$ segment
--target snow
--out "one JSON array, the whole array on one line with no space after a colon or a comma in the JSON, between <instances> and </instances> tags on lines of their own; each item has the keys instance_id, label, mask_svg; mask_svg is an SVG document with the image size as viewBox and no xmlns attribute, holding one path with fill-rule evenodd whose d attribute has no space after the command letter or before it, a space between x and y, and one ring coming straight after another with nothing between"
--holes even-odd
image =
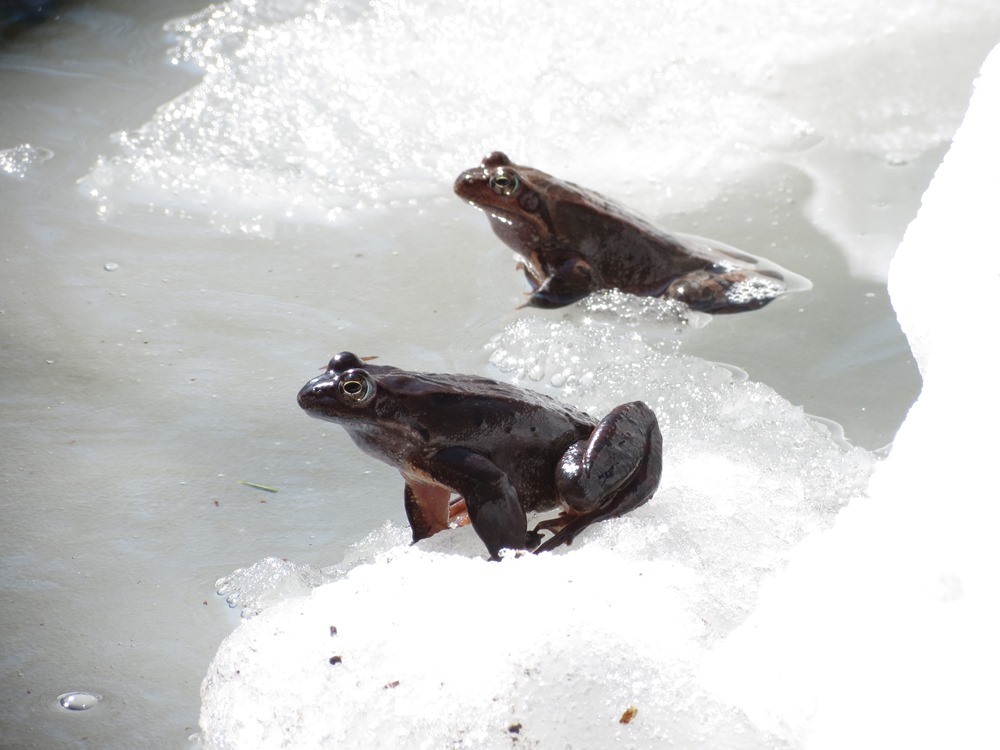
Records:
<instances>
[{"instance_id":1,"label":"snow","mask_svg":"<svg viewBox=\"0 0 1000 750\"><path fill-rule=\"evenodd\" d=\"M813 748L984 746L998 742L992 715L998 702L995 587L997 494L991 473L998 405L980 385L991 376L1000 248L990 228L1000 167L1000 48L986 62L967 116L891 266L890 293L924 376L924 389L864 493L873 461L766 388L722 367L677 355L668 341L652 343L608 330L598 322L521 318L493 343L511 372L575 373L575 402L602 411L615 401L617 385L637 378L665 428L665 482L647 507L591 530L566 551L489 563L470 528L448 531L411 548L404 529L388 525L363 542L314 589L316 571L288 568L302 583L263 603L222 645L202 685L202 741L206 748L618 747ZM582 372L578 364L611 343L630 354ZM256 600L252 575L236 585L235 602ZM548 344L543 357L531 359L525 341Z\"/></svg>"},{"instance_id":2,"label":"snow","mask_svg":"<svg viewBox=\"0 0 1000 750\"><path fill-rule=\"evenodd\" d=\"M785 571L764 588L755 613L705 660L705 680L750 715L756 724L793 738L808 748L996 746L1000 736L992 714L1000 696L996 675L1000 665L995 628L998 612L995 576L1000 563L996 535L999 496L993 472L999 404L981 385L997 366L992 348L998 316L990 291L1000 280L1000 245L995 234L996 176L1000 167L1000 48L996 48L984 64L967 114L892 262L889 293L923 374L924 388L897 435L891 454L873 475L867 498L853 503L839 515L836 526L803 542ZM961 257L957 284L953 283L951 267L941 264Z\"/></svg>"}]
</instances>

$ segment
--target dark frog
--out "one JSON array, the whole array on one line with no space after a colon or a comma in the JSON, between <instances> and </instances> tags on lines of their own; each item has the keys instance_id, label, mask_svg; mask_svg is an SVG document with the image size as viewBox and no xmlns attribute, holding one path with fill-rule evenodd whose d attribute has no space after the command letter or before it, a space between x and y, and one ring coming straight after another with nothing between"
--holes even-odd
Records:
<instances>
[{"instance_id":1,"label":"dark frog","mask_svg":"<svg viewBox=\"0 0 1000 750\"><path fill-rule=\"evenodd\" d=\"M597 193L560 180L534 168L512 163L504 153L494 151L477 167L465 171L455 180L455 193L486 213L497 236L524 258L521 264L532 290L527 304L550 309L574 303L596 290L613 288L636 295L670 297L706 313L731 313L760 308L787 290L809 288L809 281L770 262L729 247L690 236L669 234Z\"/></svg>"},{"instance_id":2,"label":"dark frog","mask_svg":"<svg viewBox=\"0 0 1000 750\"><path fill-rule=\"evenodd\" d=\"M404 502L414 541L429 537L466 516L494 559L502 548L548 550L571 542L580 531L596 521L623 514L647 502L659 483L662 463L662 440L655 414L642 402L623 403L601 421L545 395L478 376L410 372L389 366L366 363L350 352L342 352L331 359L325 373L309 381L298 393L298 404L312 416L342 424L360 449L398 469L405 480ZM561 508L561 514L528 530L526 512ZM541 544L543 531L553 535Z\"/></svg>"}]
</instances>

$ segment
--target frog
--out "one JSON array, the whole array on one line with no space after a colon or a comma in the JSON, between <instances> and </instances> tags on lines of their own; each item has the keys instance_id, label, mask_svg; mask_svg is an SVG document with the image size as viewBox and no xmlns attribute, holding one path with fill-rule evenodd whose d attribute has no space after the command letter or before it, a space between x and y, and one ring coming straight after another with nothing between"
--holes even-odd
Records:
<instances>
[{"instance_id":1,"label":"frog","mask_svg":"<svg viewBox=\"0 0 1000 750\"><path fill-rule=\"evenodd\" d=\"M366 360L345 350L332 357L323 373L309 380L297 394L298 404L308 415L339 424L362 451L397 469L404 479L404 506L414 543L455 526L470 524L493 560L500 559L502 550L550 551L569 543L590 524L627 513L645 504L659 486L662 470L662 437L655 413L641 400L618 405L600 420L548 394L475 375L415 372ZM558 511L529 530L528 513L540 513Z\"/></svg>"},{"instance_id":2,"label":"frog","mask_svg":"<svg viewBox=\"0 0 1000 750\"><path fill-rule=\"evenodd\" d=\"M531 289L525 305L551 309L572 304L599 290L614 289L635 295L673 299L700 313L721 314L757 310L787 291L809 288L809 281L772 262L721 243L691 235L666 233L635 213L600 194L528 166L515 164L504 152L494 150L476 167L463 171L454 182L454 193L487 214L493 232L522 258L517 267L524 272Z\"/></svg>"}]
</instances>

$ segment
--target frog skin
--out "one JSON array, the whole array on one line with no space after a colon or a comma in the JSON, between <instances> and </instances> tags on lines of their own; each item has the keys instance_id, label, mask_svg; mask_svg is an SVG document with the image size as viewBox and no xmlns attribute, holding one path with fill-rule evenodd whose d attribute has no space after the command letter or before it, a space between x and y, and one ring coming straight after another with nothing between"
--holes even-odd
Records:
<instances>
[{"instance_id":1,"label":"frog skin","mask_svg":"<svg viewBox=\"0 0 1000 750\"><path fill-rule=\"evenodd\" d=\"M634 295L672 298L686 304L692 309L709 313L731 313L758 309L789 288L808 288L810 282L772 263L727 246L691 236L668 234L603 196L530 167L514 164L499 150L484 158L481 165L461 173L454 184L455 193L486 213L495 234L525 260L517 266L524 271L532 290L527 304L542 308L557 308L577 301L597 290L614 288ZM766 293L747 293L756 287Z\"/></svg>"},{"instance_id":2,"label":"frog skin","mask_svg":"<svg viewBox=\"0 0 1000 750\"><path fill-rule=\"evenodd\" d=\"M600 421L551 397L478 376L411 372L389 366L366 363L351 352L341 352L331 359L325 372L306 383L298 394L298 404L310 415L342 425L360 449L399 470L405 480L404 503L415 542L452 526L464 513L494 560L502 549L532 549L539 553L569 543L582 530L596 521L621 515L645 503L657 488L662 470L662 439L654 412L640 401L620 405ZM526 512L561 508L561 514L528 530ZM554 534L541 544L543 530Z\"/></svg>"}]
</instances>

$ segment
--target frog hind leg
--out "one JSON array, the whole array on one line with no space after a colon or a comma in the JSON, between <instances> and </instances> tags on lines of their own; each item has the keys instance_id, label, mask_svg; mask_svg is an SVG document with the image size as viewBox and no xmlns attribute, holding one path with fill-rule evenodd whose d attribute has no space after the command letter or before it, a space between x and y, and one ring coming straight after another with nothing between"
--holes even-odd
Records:
<instances>
[{"instance_id":1,"label":"frog hind leg","mask_svg":"<svg viewBox=\"0 0 1000 750\"><path fill-rule=\"evenodd\" d=\"M441 450L431 456L429 463L433 464L435 477L464 498L467 514L475 531L487 548L492 559L499 559L500 549L524 549L527 545L527 519L514 488L505 473L485 456L461 447L454 447Z\"/></svg>"},{"instance_id":2,"label":"frog hind leg","mask_svg":"<svg viewBox=\"0 0 1000 750\"><path fill-rule=\"evenodd\" d=\"M568 509L561 517L544 522L537 527L555 532L552 537L536 548L535 552L549 551L562 544L570 544L575 536L592 523L625 514L647 502L658 486L662 470L662 438L655 415L646 404L638 401L618 406L602 420L587 439L578 441L566 451L557 469L556 484L560 499Z\"/></svg>"},{"instance_id":3,"label":"frog hind leg","mask_svg":"<svg viewBox=\"0 0 1000 750\"><path fill-rule=\"evenodd\" d=\"M594 288L592 268L588 262L579 258L573 258L563 262L555 271L530 294L526 304L536 307L547 309L562 307L576 302L590 294Z\"/></svg>"},{"instance_id":4,"label":"frog hind leg","mask_svg":"<svg viewBox=\"0 0 1000 750\"><path fill-rule=\"evenodd\" d=\"M732 271L721 273L704 270L698 270L684 275L672 281L665 291L664 296L683 302L693 310L714 314L736 313L758 309L766 305L778 296L780 292L771 295L733 294L733 287L744 282L752 284L754 280L762 278L758 273L739 271Z\"/></svg>"},{"instance_id":5,"label":"frog hind leg","mask_svg":"<svg viewBox=\"0 0 1000 750\"><path fill-rule=\"evenodd\" d=\"M535 554L552 550L562 545L571 545L577 535L592 524L611 518L619 517L645 503L653 495L659 482L659 467L654 471L644 470L631 491L630 501L626 503L614 503L583 513L565 513L561 516L539 525L530 532L540 539L539 529L546 529L554 532L553 536L533 548Z\"/></svg>"}]
</instances>

